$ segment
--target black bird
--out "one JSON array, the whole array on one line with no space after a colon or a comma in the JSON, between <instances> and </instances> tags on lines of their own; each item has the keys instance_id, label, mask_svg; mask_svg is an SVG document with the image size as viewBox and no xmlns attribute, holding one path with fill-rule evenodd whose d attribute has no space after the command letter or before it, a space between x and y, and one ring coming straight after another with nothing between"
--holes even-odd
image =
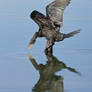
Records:
<instances>
[{"instance_id":1,"label":"black bird","mask_svg":"<svg viewBox=\"0 0 92 92\"><path fill-rule=\"evenodd\" d=\"M63 22L62 24L63 20L63 14L64 10L68 5L70 2L70 0L55 0L55 1L48 5L47 4L46 11L46 16L39 12L35 10L31 13L30 17L38 24L39 28L38 32L35 33L31 41L30 40L29 48L33 47L32 46L32 44L34 44L38 36L39 37L45 37L47 40L46 46L46 50L49 51L49 50L52 51L52 48L55 42L63 41L66 37L67 38L71 37L80 32L80 30L77 30L66 34L59 32L60 28L61 26L62 28Z\"/></svg>"},{"instance_id":2,"label":"black bird","mask_svg":"<svg viewBox=\"0 0 92 92\"><path fill-rule=\"evenodd\" d=\"M36 60L33 58L32 59L32 55L29 54L30 61L33 65L35 68L35 69L39 71L40 77L38 81L34 87L32 92L64 92L63 80L63 76L59 75L56 75L55 73L63 69L66 69L70 71L71 72L73 72L80 75L80 73L73 68L69 67L61 61L56 58L55 56L51 55L48 56L49 55L46 55L47 57L47 61L45 65L41 64L37 64Z\"/></svg>"}]
</instances>

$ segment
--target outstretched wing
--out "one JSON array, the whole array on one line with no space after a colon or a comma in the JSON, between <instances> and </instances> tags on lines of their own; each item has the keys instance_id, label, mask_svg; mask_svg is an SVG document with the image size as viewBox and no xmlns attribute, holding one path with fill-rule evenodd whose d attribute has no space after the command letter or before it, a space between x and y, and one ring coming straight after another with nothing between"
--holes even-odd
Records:
<instances>
[{"instance_id":1,"label":"outstretched wing","mask_svg":"<svg viewBox=\"0 0 92 92\"><path fill-rule=\"evenodd\" d=\"M62 21L63 23L63 16L64 10L66 7L66 5L67 7L70 2L70 0L57 0L51 3L52 4L47 5L46 10L47 17L51 19L54 23L56 26L62 26L63 25Z\"/></svg>"}]
</instances>

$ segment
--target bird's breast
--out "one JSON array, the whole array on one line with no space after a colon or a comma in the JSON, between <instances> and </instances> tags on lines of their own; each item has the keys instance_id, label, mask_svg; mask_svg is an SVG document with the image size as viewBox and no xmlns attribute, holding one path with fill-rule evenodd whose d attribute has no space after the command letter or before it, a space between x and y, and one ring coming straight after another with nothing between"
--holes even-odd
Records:
<instances>
[{"instance_id":1,"label":"bird's breast","mask_svg":"<svg viewBox=\"0 0 92 92\"><path fill-rule=\"evenodd\" d=\"M50 39L54 37L55 33L55 30L53 29L48 28L44 28L42 31L42 35L45 37L47 38L45 39Z\"/></svg>"}]
</instances>

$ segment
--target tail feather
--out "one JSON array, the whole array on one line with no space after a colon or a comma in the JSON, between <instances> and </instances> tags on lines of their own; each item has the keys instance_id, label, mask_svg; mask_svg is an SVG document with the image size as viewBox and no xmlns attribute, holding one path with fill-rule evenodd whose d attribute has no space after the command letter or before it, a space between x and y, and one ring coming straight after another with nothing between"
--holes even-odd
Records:
<instances>
[{"instance_id":1,"label":"tail feather","mask_svg":"<svg viewBox=\"0 0 92 92\"><path fill-rule=\"evenodd\" d=\"M73 68L69 67L67 67L68 70L77 74L81 76L81 73L77 71Z\"/></svg>"},{"instance_id":2,"label":"tail feather","mask_svg":"<svg viewBox=\"0 0 92 92\"><path fill-rule=\"evenodd\" d=\"M81 32L79 31L81 30L77 30L69 33L65 34L64 33L64 38L68 38L73 36Z\"/></svg>"}]
</instances>

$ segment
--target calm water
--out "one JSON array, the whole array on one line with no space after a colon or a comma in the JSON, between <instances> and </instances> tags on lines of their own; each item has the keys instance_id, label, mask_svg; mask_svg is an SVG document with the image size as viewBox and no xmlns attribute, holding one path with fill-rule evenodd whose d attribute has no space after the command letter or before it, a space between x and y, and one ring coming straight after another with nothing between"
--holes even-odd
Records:
<instances>
[{"instance_id":1,"label":"calm water","mask_svg":"<svg viewBox=\"0 0 92 92\"><path fill-rule=\"evenodd\" d=\"M45 91L44 85L48 88L49 84L49 80L51 83L51 87L50 87L52 91L51 92L64 92L62 91L55 91L55 90L60 90L64 89L65 92L67 91L71 92L75 91L75 92L79 91L80 92L82 91L87 92L85 91L91 92L92 90L92 76L91 71L92 69L91 64L92 66L91 59L92 51L90 50L79 49L75 50L71 50L63 51L63 49L61 54L59 50L58 51L54 57L56 60L51 57L48 57L52 59L47 59L47 57L43 54L45 53L36 53L36 50L33 51L35 51L32 56L35 60L33 61L31 60L30 62L29 55L31 54L25 53L9 53L1 54L0 59L0 92L32 92L33 87L34 89L39 88L40 91L35 91L36 92L44 92L40 90L41 86ZM67 67L70 67L75 69L76 71L70 69L70 72L69 69ZM81 73L81 77L79 74L75 73L77 71ZM61 81L63 82L61 85L59 81ZM41 69L37 68L39 66L39 64ZM38 83L38 81L40 78L40 83ZM56 81L54 77L56 77L57 80ZM56 86L58 88L56 89L55 89ZM36 88L35 87L37 84L37 87ZM47 79L50 78L51 76L51 79ZM55 83L57 86L54 85ZM62 78L57 78L60 77ZM59 51L59 55L58 53ZM54 86L55 86L54 88L53 87ZM54 89L54 91L52 90ZM65 65L66 63L66 66Z\"/></svg>"},{"instance_id":2,"label":"calm water","mask_svg":"<svg viewBox=\"0 0 92 92\"><path fill-rule=\"evenodd\" d=\"M33 35L38 29L38 27L29 17L30 13L35 9L36 9L44 13L45 13L45 6L52 0L45 0L47 1L39 0L34 1L30 0L6 0L0 0L0 92L32 92L32 90L36 92L48 92L64 92L76 92L92 92L92 72L91 74L92 68L92 38L91 34L92 34L91 28L92 22L92 12L90 12L92 9L92 1L84 1L84 2L79 0L75 1L72 1L69 7L65 10L64 17L64 25L62 29L61 30L62 32L67 33L76 29L81 29L81 33L72 38L67 39L62 42L58 43L54 46L54 56L52 57L47 58L47 57L44 53L44 52L46 41L44 38L38 39L37 40L35 44L30 51L27 50L29 42ZM32 55L33 59L36 59L34 61L30 60L29 57L30 53ZM81 76L78 74L74 72L78 72L77 71L81 73ZM72 70L75 69L76 71ZM57 59L52 59L55 58ZM41 68L36 68L39 67Z\"/></svg>"}]
</instances>

